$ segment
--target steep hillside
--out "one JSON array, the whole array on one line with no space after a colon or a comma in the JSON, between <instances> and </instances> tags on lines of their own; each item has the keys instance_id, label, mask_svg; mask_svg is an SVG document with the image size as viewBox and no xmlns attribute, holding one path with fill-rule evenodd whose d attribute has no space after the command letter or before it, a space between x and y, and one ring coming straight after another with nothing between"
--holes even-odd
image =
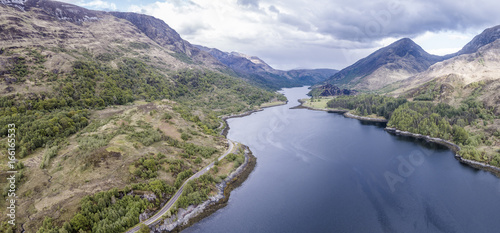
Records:
<instances>
[{"instance_id":1,"label":"steep hillside","mask_svg":"<svg viewBox=\"0 0 500 233\"><path fill-rule=\"evenodd\" d=\"M209 53L221 62L233 70L237 74L244 77L251 82L262 86L274 89L278 89L282 87L287 87L308 85L312 85L323 81L338 71L331 69L300 69L287 71L277 70L268 65L265 61L255 56L251 56L236 52L224 52L214 48L209 48L202 46L196 45L196 47Z\"/></svg>"},{"instance_id":2,"label":"steep hillside","mask_svg":"<svg viewBox=\"0 0 500 233\"><path fill-rule=\"evenodd\" d=\"M407 78L425 70L433 64L444 59L438 56L431 55L426 52L419 46L410 39L404 38L388 46L378 50L367 57L360 60L348 67L340 71L328 79L326 82L332 84L345 88L355 89L361 91L372 91L377 90L390 84Z\"/></svg>"},{"instance_id":3,"label":"steep hillside","mask_svg":"<svg viewBox=\"0 0 500 233\"><path fill-rule=\"evenodd\" d=\"M499 38L500 38L500 25L494 27L486 29L480 34L476 36L468 43L458 52L452 55L456 56L464 54L469 54L477 52L479 48L480 48L495 41Z\"/></svg>"},{"instance_id":4,"label":"steep hillside","mask_svg":"<svg viewBox=\"0 0 500 233\"><path fill-rule=\"evenodd\" d=\"M116 12L111 12L112 15L129 21L138 28L151 39L163 47L165 47L179 54L185 55L189 58L196 62L201 63L207 66L218 68L222 68L223 65L216 59L205 52L192 45L187 41L183 40L177 32L171 28L163 21L150 16L136 13Z\"/></svg>"},{"instance_id":5,"label":"steep hillside","mask_svg":"<svg viewBox=\"0 0 500 233\"><path fill-rule=\"evenodd\" d=\"M13 232L55 232L54 227L63 228L62 232L121 232L139 222L139 215L148 216L169 199L182 181L212 161L225 150L226 140L218 134L224 124L218 116L258 109L261 104L285 99L281 95L258 88L240 79L217 71L226 68L209 55L194 48L164 23L145 15L125 14L122 18L106 12L92 11L69 4L49 1L11 1L0 5L0 182L3 197L7 196L7 170L18 170L15 181L17 200L16 225ZM227 167L211 171L195 200L184 198L185 204L193 204L206 199L222 176L226 175L234 166L225 161ZM7 146L9 124L16 126L15 147L17 163L14 168L8 167ZM10 232L6 214L0 217L0 230ZM1 202L0 208L6 209L7 202Z\"/></svg>"},{"instance_id":6,"label":"steep hillside","mask_svg":"<svg viewBox=\"0 0 500 233\"><path fill-rule=\"evenodd\" d=\"M472 96L483 102L488 106L495 108L495 112L499 115L500 93L500 40L495 41L479 48L476 52L457 56L453 58L437 63L424 72L423 72L397 84L398 88L390 94L405 96L412 98L445 102L457 106L464 100Z\"/></svg>"}]
</instances>

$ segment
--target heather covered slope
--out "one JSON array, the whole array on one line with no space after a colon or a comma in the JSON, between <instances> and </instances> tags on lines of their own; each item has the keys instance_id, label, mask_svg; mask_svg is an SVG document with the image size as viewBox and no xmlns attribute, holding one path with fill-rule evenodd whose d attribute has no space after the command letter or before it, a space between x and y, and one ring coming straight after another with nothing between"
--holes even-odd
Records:
<instances>
[{"instance_id":1,"label":"heather covered slope","mask_svg":"<svg viewBox=\"0 0 500 233\"><path fill-rule=\"evenodd\" d=\"M139 214L152 212L168 198L187 174L197 171L225 150L225 139L218 135L222 122L218 116L257 109L263 103L284 100L283 96L256 87L239 78L221 73L226 67L207 54L192 47L165 24L143 15L135 15L141 19L151 20L145 29L134 24L134 16L130 21L105 12L92 11L65 3L46 1L28 1L17 4L0 5L0 124L0 142L2 146L0 162L2 194L6 195L5 189L7 157L4 148L7 143L7 124L16 124L16 147L19 175L16 179L18 207L16 231L47 232L57 226L71 232L100 230L104 232L121 231L139 222ZM213 170L200 187L197 199L184 198L184 203L196 203L209 195L217 180L232 169L234 161L219 172ZM85 203L95 202L100 207L88 209ZM6 229L6 215L0 217L2 229ZM154 28L163 41L148 32ZM0 207L5 209L6 201ZM89 218L98 215L103 218Z\"/></svg>"}]
</instances>

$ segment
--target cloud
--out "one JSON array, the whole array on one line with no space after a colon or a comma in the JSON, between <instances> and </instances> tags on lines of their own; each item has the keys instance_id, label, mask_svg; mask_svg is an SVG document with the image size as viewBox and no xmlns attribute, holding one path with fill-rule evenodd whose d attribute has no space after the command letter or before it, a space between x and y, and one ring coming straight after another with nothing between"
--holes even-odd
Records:
<instances>
[{"instance_id":1,"label":"cloud","mask_svg":"<svg viewBox=\"0 0 500 233\"><path fill-rule=\"evenodd\" d=\"M237 3L240 5L255 7L259 7L259 0L237 0Z\"/></svg>"},{"instance_id":2,"label":"cloud","mask_svg":"<svg viewBox=\"0 0 500 233\"><path fill-rule=\"evenodd\" d=\"M281 13L280 12L274 5L270 5L272 6L269 6L268 10L271 12L277 13Z\"/></svg>"},{"instance_id":3,"label":"cloud","mask_svg":"<svg viewBox=\"0 0 500 233\"><path fill-rule=\"evenodd\" d=\"M113 3L111 3L99 0L93 0L95 1L86 2L81 4L81 6L85 7L89 7L94 9L98 9L110 11L116 11L117 9L116 5Z\"/></svg>"},{"instance_id":4,"label":"cloud","mask_svg":"<svg viewBox=\"0 0 500 233\"><path fill-rule=\"evenodd\" d=\"M275 0L262 1L256 0L220 0L216 1L196 0L164 0L149 4L139 4L129 7L130 11L141 12L160 18L181 34L183 38L193 43L216 48L226 51L236 51L261 57L274 67L286 69L308 66L317 67L343 68L362 56L402 37L418 38L426 33L450 33L463 38L450 45L438 41L451 38L435 36L426 41L423 47L440 53L463 46L464 41L470 39L474 34L500 22L500 15L496 12L500 7L500 1L489 1L413 0L406 1L398 0L359 0L355 2L351 0L320 0L316 1L294 0L283 1ZM431 47L432 43L445 47Z\"/></svg>"},{"instance_id":5,"label":"cloud","mask_svg":"<svg viewBox=\"0 0 500 233\"><path fill-rule=\"evenodd\" d=\"M83 7L98 10L112 11L116 11L118 9L117 8L116 4L109 1L95 0L91 1L77 0L59 0L59 1L77 5Z\"/></svg>"}]
</instances>

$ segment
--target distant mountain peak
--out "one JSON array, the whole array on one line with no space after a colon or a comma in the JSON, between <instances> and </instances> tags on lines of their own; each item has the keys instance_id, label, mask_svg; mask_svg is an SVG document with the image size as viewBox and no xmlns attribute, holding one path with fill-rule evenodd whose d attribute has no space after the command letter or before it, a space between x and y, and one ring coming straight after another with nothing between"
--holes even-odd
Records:
<instances>
[{"instance_id":1,"label":"distant mountain peak","mask_svg":"<svg viewBox=\"0 0 500 233\"><path fill-rule=\"evenodd\" d=\"M499 25L486 29L480 34L476 36L468 43L458 52L456 54L452 54L452 56L456 56L464 54L469 54L477 52L479 48L480 48L485 45L489 44L495 41L500 38L500 25Z\"/></svg>"},{"instance_id":2,"label":"distant mountain peak","mask_svg":"<svg viewBox=\"0 0 500 233\"><path fill-rule=\"evenodd\" d=\"M194 46L200 49L207 52L231 69L231 70L250 81L260 85L276 89L295 86L310 85L321 82L336 72L336 70L328 69L307 69L284 71L275 69L270 66L263 60L256 56L252 56L237 52L224 52L215 48L210 48L199 45Z\"/></svg>"},{"instance_id":3,"label":"distant mountain peak","mask_svg":"<svg viewBox=\"0 0 500 233\"><path fill-rule=\"evenodd\" d=\"M270 67L268 64L258 57L256 56L252 56L245 54L233 51L233 52L229 53L234 56L245 58L253 63L257 65L269 66Z\"/></svg>"},{"instance_id":4,"label":"distant mountain peak","mask_svg":"<svg viewBox=\"0 0 500 233\"><path fill-rule=\"evenodd\" d=\"M391 45L403 45L407 44L412 45L417 45L414 41L409 38L404 38L400 39L392 43Z\"/></svg>"},{"instance_id":5,"label":"distant mountain peak","mask_svg":"<svg viewBox=\"0 0 500 233\"><path fill-rule=\"evenodd\" d=\"M379 89L387 85L423 71L436 62L444 60L439 56L432 55L428 53L412 40L408 38L403 38L389 45L378 50L366 57L358 61L352 65L340 71L331 77L327 82L337 85L341 85L341 87L353 88L361 90L374 90Z\"/></svg>"},{"instance_id":6,"label":"distant mountain peak","mask_svg":"<svg viewBox=\"0 0 500 233\"><path fill-rule=\"evenodd\" d=\"M400 57L406 56L406 55L410 54L416 57L429 57L434 56L428 53L412 40L408 38L403 38L393 43L386 47L381 49L381 50L385 49L391 52L392 52Z\"/></svg>"}]
</instances>

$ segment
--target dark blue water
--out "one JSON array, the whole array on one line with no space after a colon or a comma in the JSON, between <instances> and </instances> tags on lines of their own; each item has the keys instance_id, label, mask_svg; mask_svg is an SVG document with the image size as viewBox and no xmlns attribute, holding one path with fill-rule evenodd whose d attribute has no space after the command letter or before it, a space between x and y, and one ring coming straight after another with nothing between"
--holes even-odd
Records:
<instances>
[{"instance_id":1,"label":"dark blue water","mask_svg":"<svg viewBox=\"0 0 500 233\"><path fill-rule=\"evenodd\" d=\"M391 135L383 130L382 126L368 124L336 114L302 109L288 109L298 104L297 99L306 97L307 88L294 88L283 91L291 102L285 106L270 108L246 117L227 120L230 126L228 138L248 145L257 159L257 166L243 185L232 192L227 206L182 232L376 232L500 232L500 179L487 172L477 170L458 163L449 149L415 140Z\"/></svg>"}]
</instances>

